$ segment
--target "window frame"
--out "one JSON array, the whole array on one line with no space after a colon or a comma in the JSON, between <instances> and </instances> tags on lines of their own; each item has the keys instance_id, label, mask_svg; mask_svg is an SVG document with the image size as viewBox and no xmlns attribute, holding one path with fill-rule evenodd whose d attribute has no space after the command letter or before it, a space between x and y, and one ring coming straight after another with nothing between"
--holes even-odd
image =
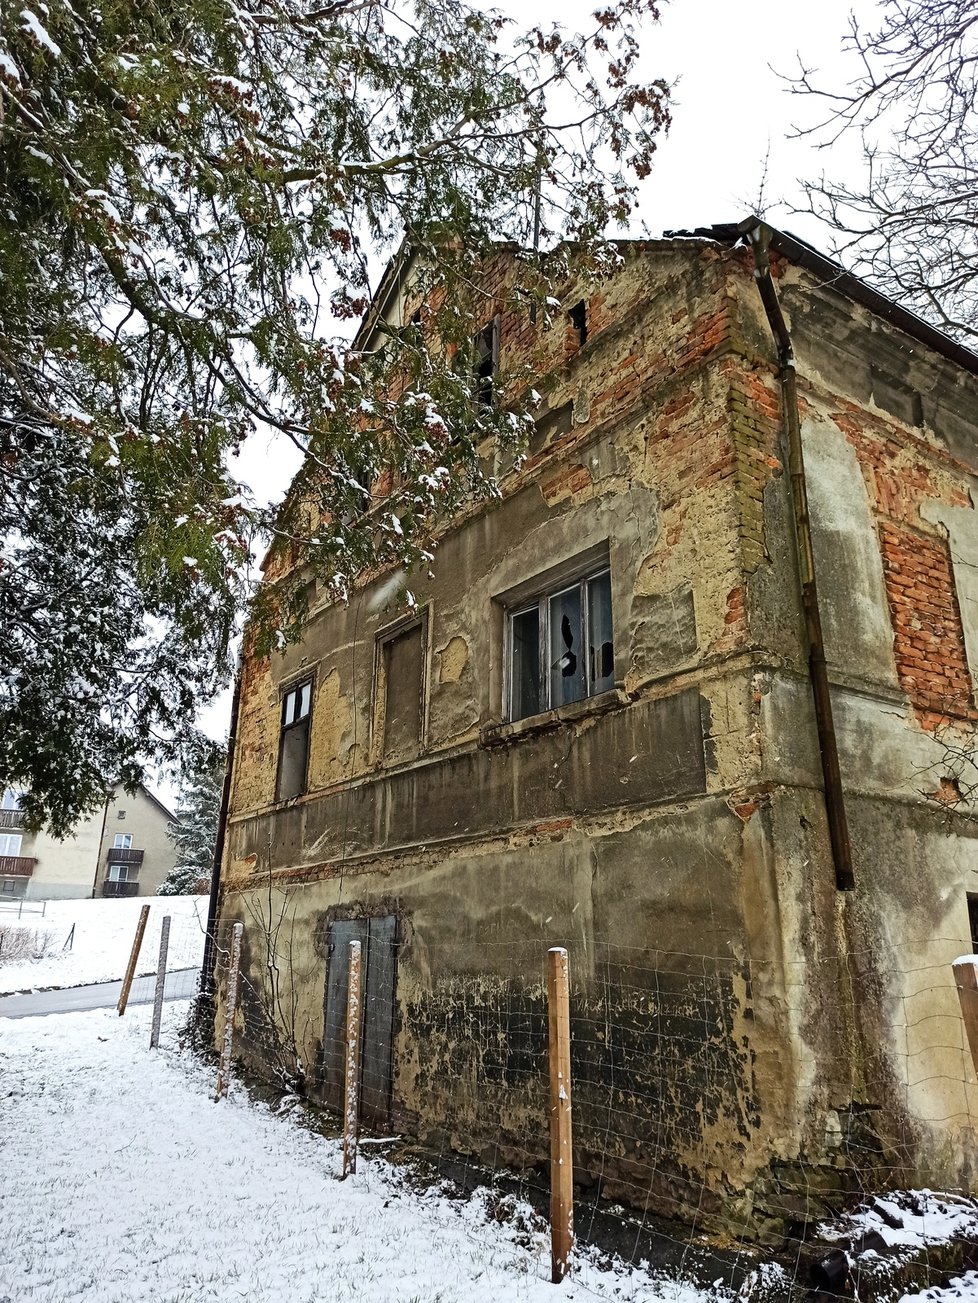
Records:
<instances>
[{"instance_id":1,"label":"window frame","mask_svg":"<svg viewBox=\"0 0 978 1303\"><path fill-rule=\"evenodd\" d=\"M23 845L23 833L15 832L5 831L7 832L0 832L0 856L14 858L21 857ZM13 843L16 843L16 849L9 849Z\"/></svg>"},{"instance_id":2,"label":"window frame","mask_svg":"<svg viewBox=\"0 0 978 1303\"><path fill-rule=\"evenodd\" d=\"M610 688L593 689L590 668L585 657L585 693L571 702L553 704L552 697L550 649L551 641L551 603L553 598L576 588L580 595L580 625L585 647L590 626L590 605L589 584L607 574L611 593L611 566L607 548L596 558L582 559L578 566L560 567L542 576L528 592L521 585L520 594L506 602L504 615L503 702L503 719L505 723L513 724L571 706L577 707L615 687L614 679ZM538 663L540 679L541 699L538 710L524 715L514 715L514 704L516 700L514 622L520 616L534 610L538 611ZM615 642L614 610L612 603L611 616L612 648L613 663Z\"/></svg>"},{"instance_id":3,"label":"window frame","mask_svg":"<svg viewBox=\"0 0 978 1303\"><path fill-rule=\"evenodd\" d=\"M139 865L126 861L112 862L107 866L106 881L115 882L138 882Z\"/></svg>"},{"instance_id":4,"label":"window frame","mask_svg":"<svg viewBox=\"0 0 978 1303\"><path fill-rule=\"evenodd\" d=\"M113 837L113 850L128 850L132 849L133 833L115 833Z\"/></svg>"},{"instance_id":5,"label":"window frame","mask_svg":"<svg viewBox=\"0 0 978 1303\"><path fill-rule=\"evenodd\" d=\"M309 762L311 749L311 723L315 692L315 673L305 672L302 676L279 686L279 733L275 788L275 801L293 800L308 793ZM282 795L283 758L288 735L302 726L305 730L305 746L301 779L298 790ZM287 703L290 697L295 697L299 707L302 701L302 692L307 686L309 690L308 706L304 714L294 713L292 719L286 724Z\"/></svg>"},{"instance_id":6,"label":"window frame","mask_svg":"<svg viewBox=\"0 0 978 1303\"><path fill-rule=\"evenodd\" d=\"M372 690L371 733L369 751L371 764L387 767L414 761L389 761L385 755L387 743L385 722L387 709L388 659L390 644L416 627L420 628L421 646L421 681L419 687L419 731L417 760L426 752L428 741L430 666L430 645L429 634L430 604L426 603L413 609L376 631L374 638L374 657Z\"/></svg>"}]
</instances>

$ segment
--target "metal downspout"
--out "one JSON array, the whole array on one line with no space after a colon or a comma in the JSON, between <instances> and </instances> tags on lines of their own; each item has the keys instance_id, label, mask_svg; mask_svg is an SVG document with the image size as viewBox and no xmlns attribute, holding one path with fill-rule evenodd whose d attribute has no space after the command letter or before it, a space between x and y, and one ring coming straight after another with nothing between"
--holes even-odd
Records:
<instances>
[{"instance_id":1,"label":"metal downspout","mask_svg":"<svg viewBox=\"0 0 978 1303\"><path fill-rule=\"evenodd\" d=\"M813 694L824 790L824 797L837 889L844 892L855 887L851 848L827 670L817 589L798 400L796 368L791 341L771 273L768 249L772 229L752 218L740 227L749 238L754 254L756 283L778 350L779 374L800 583L808 646L808 665Z\"/></svg>"},{"instance_id":2,"label":"metal downspout","mask_svg":"<svg viewBox=\"0 0 978 1303\"><path fill-rule=\"evenodd\" d=\"M220 883L234 763L238 717L241 689L242 659L239 658L232 698L231 721L218 827L215 847L201 972L199 1008L200 1019L209 1019L208 1027L212 1030L215 1013L214 1001L216 988L214 977L216 955L216 930L220 892Z\"/></svg>"}]
</instances>

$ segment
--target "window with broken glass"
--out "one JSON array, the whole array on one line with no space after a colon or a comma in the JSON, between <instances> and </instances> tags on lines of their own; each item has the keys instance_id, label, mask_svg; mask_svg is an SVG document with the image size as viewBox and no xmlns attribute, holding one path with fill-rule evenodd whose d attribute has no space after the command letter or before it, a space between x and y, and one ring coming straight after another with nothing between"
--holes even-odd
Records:
<instances>
[{"instance_id":1,"label":"window with broken glass","mask_svg":"<svg viewBox=\"0 0 978 1303\"><path fill-rule=\"evenodd\" d=\"M508 719L517 720L605 692L614 687L614 657L610 571L605 569L539 594L537 598L511 611L508 616L509 656Z\"/></svg>"},{"instance_id":2,"label":"window with broken glass","mask_svg":"<svg viewBox=\"0 0 978 1303\"><path fill-rule=\"evenodd\" d=\"M312 680L308 679L285 692L282 699L281 728L276 799L281 800L289 799L305 792L306 788L310 730Z\"/></svg>"}]
</instances>

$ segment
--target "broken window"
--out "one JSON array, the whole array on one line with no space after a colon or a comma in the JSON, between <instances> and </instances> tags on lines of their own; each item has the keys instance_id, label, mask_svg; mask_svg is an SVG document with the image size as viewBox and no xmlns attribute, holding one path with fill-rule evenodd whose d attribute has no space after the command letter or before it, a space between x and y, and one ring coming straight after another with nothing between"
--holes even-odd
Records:
<instances>
[{"instance_id":1,"label":"broken window","mask_svg":"<svg viewBox=\"0 0 978 1303\"><path fill-rule=\"evenodd\" d=\"M310 731L312 680L308 679L289 689L282 698L281 727L276 799L285 800L302 794L306 789Z\"/></svg>"},{"instance_id":2,"label":"broken window","mask_svg":"<svg viewBox=\"0 0 978 1303\"><path fill-rule=\"evenodd\" d=\"M586 301L582 300L568 310L568 318L573 340L577 347L582 347L588 338L587 313Z\"/></svg>"},{"instance_id":3,"label":"broken window","mask_svg":"<svg viewBox=\"0 0 978 1303\"><path fill-rule=\"evenodd\" d=\"M569 583L565 581L509 613L509 719L514 720L556 708L608 690L614 686L614 657L610 573L607 568Z\"/></svg>"},{"instance_id":4,"label":"broken window","mask_svg":"<svg viewBox=\"0 0 978 1303\"><path fill-rule=\"evenodd\" d=\"M495 377L499 363L499 315L492 318L483 329L476 334L472 342L472 393L474 401L481 406L491 406L495 398Z\"/></svg>"}]
</instances>

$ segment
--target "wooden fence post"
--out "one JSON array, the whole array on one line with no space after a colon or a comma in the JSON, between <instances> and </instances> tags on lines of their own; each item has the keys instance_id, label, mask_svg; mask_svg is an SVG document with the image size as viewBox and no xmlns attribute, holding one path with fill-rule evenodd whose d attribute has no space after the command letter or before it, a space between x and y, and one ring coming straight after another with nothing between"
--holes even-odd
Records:
<instances>
[{"instance_id":1,"label":"wooden fence post","mask_svg":"<svg viewBox=\"0 0 978 1303\"><path fill-rule=\"evenodd\" d=\"M243 934L243 924L238 922L233 925L231 951L228 972L224 1031L215 1098L215 1103L226 1095L228 1088L233 1040L233 1030L237 999L239 976L241 947Z\"/></svg>"},{"instance_id":2,"label":"wooden fence post","mask_svg":"<svg viewBox=\"0 0 978 1303\"><path fill-rule=\"evenodd\" d=\"M360 1075L362 1010L362 963L361 942L352 940L349 944L349 977L347 1007L343 1147L343 1178L356 1171L360 1102Z\"/></svg>"},{"instance_id":3,"label":"wooden fence post","mask_svg":"<svg viewBox=\"0 0 978 1303\"><path fill-rule=\"evenodd\" d=\"M125 1013L136 968L138 957L147 923L150 905L143 905L141 911L125 976L117 1007L119 1016Z\"/></svg>"},{"instance_id":4,"label":"wooden fence post","mask_svg":"<svg viewBox=\"0 0 978 1303\"><path fill-rule=\"evenodd\" d=\"M548 951L548 1016L551 1137L551 1234L553 1283L560 1283L567 1274L574 1240L573 1219L573 1171L571 1105L569 988L568 954L566 949L557 947Z\"/></svg>"},{"instance_id":5,"label":"wooden fence post","mask_svg":"<svg viewBox=\"0 0 978 1303\"><path fill-rule=\"evenodd\" d=\"M166 974L169 935L171 922L171 916L164 916L162 921L157 978L154 996L154 1005L150 1043L150 1048L158 1048L160 1035L162 1011Z\"/></svg>"},{"instance_id":6,"label":"wooden fence post","mask_svg":"<svg viewBox=\"0 0 978 1303\"><path fill-rule=\"evenodd\" d=\"M976 1073L978 1076L978 959L973 955L961 957L953 962L953 970L962 1012L962 1016Z\"/></svg>"}]
</instances>

